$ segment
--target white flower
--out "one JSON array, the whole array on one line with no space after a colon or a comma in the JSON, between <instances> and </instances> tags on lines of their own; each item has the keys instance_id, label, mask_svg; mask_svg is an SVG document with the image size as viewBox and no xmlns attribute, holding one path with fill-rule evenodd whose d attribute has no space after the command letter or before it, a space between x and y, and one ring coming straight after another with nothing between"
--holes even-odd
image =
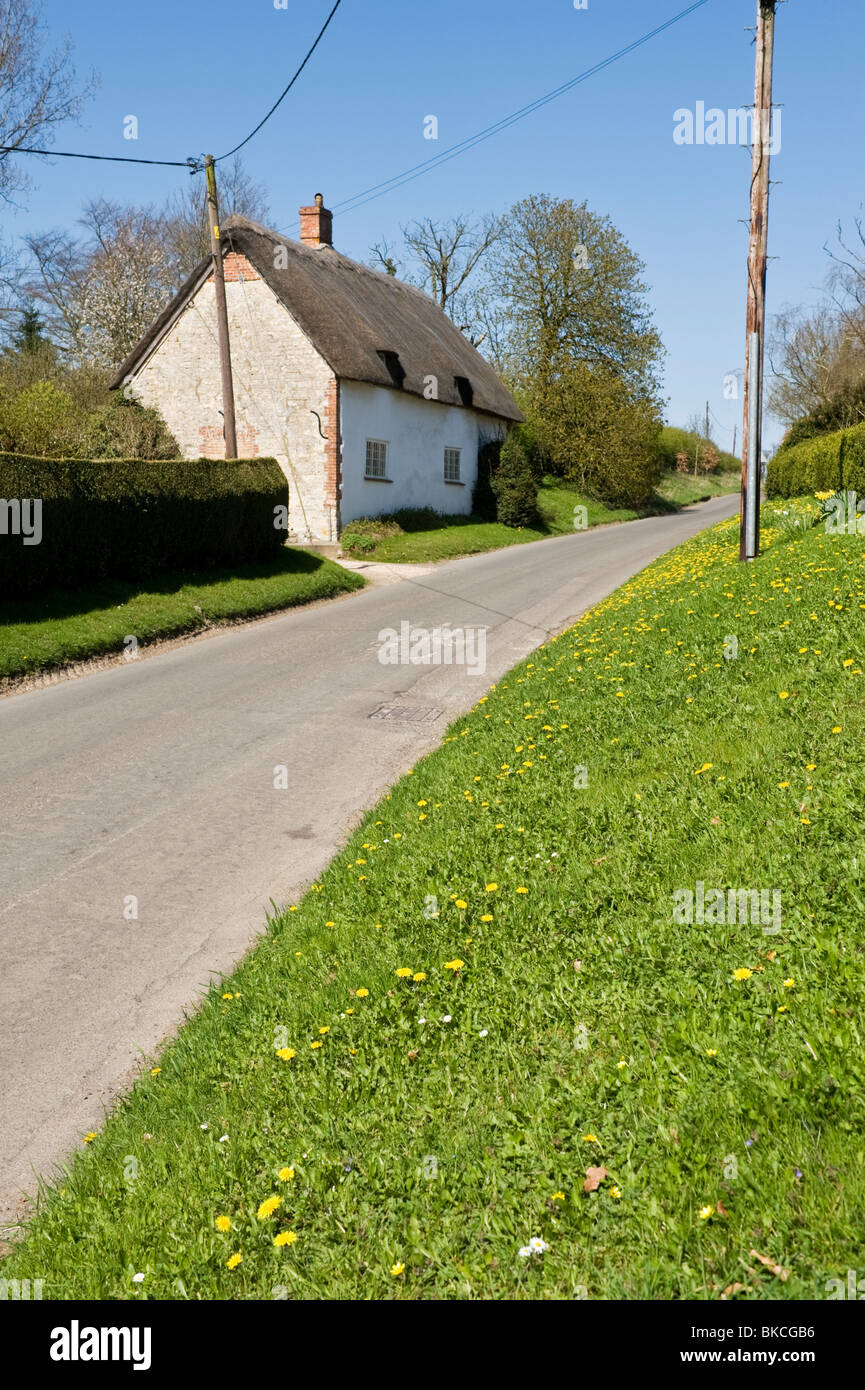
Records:
<instances>
[{"instance_id":1,"label":"white flower","mask_svg":"<svg viewBox=\"0 0 865 1390\"><path fill-rule=\"evenodd\" d=\"M132 1282L139 1283L143 1282L145 1278L145 1274L143 1272L139 1272L132 1276Z\"/></svg>"},{"instance_id":2,"label":"white flower","mask_svg":"<svg viewBox=\"0 0 865 1390\"><path fill-rule=\"evenodd\" d=\"M218 1141L220 1143L226 1142L230 1139L228 1134L224 1134Z\"/></svg>"},{"instance_id":3,"label":"white flower","mask_svg":"<svg viewBox=\"0 0 865 1390\"><path fill-rule=\"evenodd\" d=\"M488 1031L489 1030L485 1029L480 1031L479 1036L480 1038L484 1038L488 1035Z\"/></svg>"},{"instance_id":4,"label":"white flower","mask_svg":"<svg viewBox=\"0 0 865 1390\"><path fill-rule=\"evenodd\" d=\"M421 1018L418 1020L419 1024L423 1024L427 1023L425 1018Z\"/></svg>"},{"instance_id":5,"label":"white flower","mask_svg":"<svg viewBox=\"0 0 865 1390\"><path fill-rule=\"evenodd\" d=\"M524 1258L530 1258L533 1252L529 1246L523 1246L518 1250L519 1257Z\"/></svg>"},{"instance_id":6,"label":"white flower","mask_svg":"<svg viewBox=\"0 0 865 1390\"><path fill-rule=\"evenodd\" d=\"M542 1254L549 1249L548 1244L541 1238L536 1237L530 1239L529 1244L531 1251Z\"/></svg>"},{"instance_id":7,"label":"white flower","mask_svg":"<svg viewBox=\"0 0 865 1390\"><path fill-rule=\"evenodd\" d=\"M207 1122L205 1122L200 1125L200 1129L203 1130L207 1130L209 1127Z\"/></svg>"},{"instance_id":8,"label":"white flower","mask_svg":"<svg viewBox=\"0 0 865 1390\"><path fill-rule=\"evenodd\" d=\"M450 1015L443 1016L441 1021L444 1023L448 1023L452 1021L452 1016Z\"/></svg>"}]
</instances>

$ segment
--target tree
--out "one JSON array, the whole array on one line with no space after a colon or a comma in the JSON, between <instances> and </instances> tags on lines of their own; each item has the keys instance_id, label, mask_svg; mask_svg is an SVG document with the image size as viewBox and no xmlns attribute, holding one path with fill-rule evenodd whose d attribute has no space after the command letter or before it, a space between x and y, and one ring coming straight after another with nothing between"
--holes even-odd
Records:
<instances>
[{"instance_id":1,"label":"tree","mask_svg":"<svg viewBox=\"0 0 865 1390\"><path fill-rule=\"evenodd\" d=\"M427 292L451 318L475 346L479 346L486 336L477 289L469 284L500 235L500 219L489 215L478 220L460 215L439 223L430 218L416 221L401 229L403 241L403 256L408 258L408 267L402 277ZM391 275L399 274L399 262L385 239L371 249L372 261Z\"/></svg>"},{"instance_id":2,"label":"tree","mask_svg":"<svg viewBox=\"0 0 865 1390\"><path fill-rule=\"evenodd\" d=\"M45 335L40 311L31 300L22 311L18 327L13 332L11 342L12 349L18 353L33 354L38 352L48 345L48 340Z\"/></svg>"},{"instance_id":3,"label":"tree","mask_svg":"<svg viewBox=\"0 0 865 1390\"><path fill-rule=\"evenodd\" d=\"M29 287L47 306L53 336L75 362L89 362L106 369L118 365L171 297L172 269L162 237L159 219L150 209L130 207L99 198L87 206L80 221L86 232L83 241L66 232L55 232L26 239L40 278Z\"/></svg>"},{"instance_id":4,"label":"tree","mask_svg":"<svg viewBox=\"0 0 865 1390\"><path fill-rule=\"evenodd\" d=\"M642 263L609 219L592 213L586 204L539 194L517 202L505 216L489 267L491 289L506 319L501 351L511 383L529 393L543 392L558 373L577 363L587 363L618 375L637 394L656 396L663 349L646 302Z\"/></svg>"},{"instance_id":5,"label":"tree","mask_svg":"<svg viewBox=\"0 0 865 1390\"><path fill-rule=\"evenodd\" d=\"M547 379L535 394L535 413L533 420L541 444L559 472L577 484L579 490L615 505L639 506L646 502L661 473L660 435L661 423L654 399L634 393L625 378L605 364L579 362Z\"/></svg>"},{"instance_id":6,"label":"tree","mask_svg":"<svg viewBox=\"0 0 865 1390\"><path fill-rule=\"evenodd\" d=\"M30 180L15 161L15 151L23 147L43 146L51 140L56 126L77 116L96 83L93 76L79 89L71 59L71 44L68 40L52 53L43 52L43 34L38 7L29 0L0 0L0 144L7 148L0 156L0 199L13 203L15 194L28 186Z\"/></svg>"}]
</instances>

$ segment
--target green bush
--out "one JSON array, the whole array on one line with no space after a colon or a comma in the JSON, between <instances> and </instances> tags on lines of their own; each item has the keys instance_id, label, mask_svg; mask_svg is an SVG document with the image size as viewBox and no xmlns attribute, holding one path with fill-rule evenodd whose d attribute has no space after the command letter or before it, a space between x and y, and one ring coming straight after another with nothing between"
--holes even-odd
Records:
<instances>
[{"instance_id":1,"label":"green bush","mask_svg":"<svg viewBox=\"0 0 865 1390\"><path fill-rule=\"evenodd\" d=\"M532 470L528 453L517 431L512 431L501 445L497 466L490 479L496 503L496 518L500 523L513 528L532 525L537 519L537 499L538 485Z\"/></svg>"},{"instance_id":2,"label":"green bush","mask_svg":"<svg viewBox=\"0 0 865 1390\"><path fill-rule=\"evenodd\" d=\"M275 527L275 508L288 505L288 486L275 459L166 461L45 459L0 453L0 596L22 596L57 588L72 589L103 578L142 579L168 571L222 567L261 560L281 548L286 530ZM14 509L24 498L41 501L41 538L37 544L24 544Z\"/></svg>"}]
</instances>

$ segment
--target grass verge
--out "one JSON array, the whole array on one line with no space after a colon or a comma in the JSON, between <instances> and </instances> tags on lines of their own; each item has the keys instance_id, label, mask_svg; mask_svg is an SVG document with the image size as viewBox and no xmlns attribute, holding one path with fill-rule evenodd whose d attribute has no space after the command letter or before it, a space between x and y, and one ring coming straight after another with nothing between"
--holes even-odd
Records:
<instances>
[{"instance_id":1,"label":"grass verge","mask_svg":"<svg viewBox=\"0 0 865 1390\"><path fill-rule=\"evenodd\" d=\"M133 635L139 644L187 634L219 622L257 616L364 587L362 578L325 559L301 550L286 548L275 559L234 569L165 575L145 584L113 580L82 589L0 604L0 680L63 667L93 657L125 652L124 639Z\"/></svg>"},{"instance_id":2,"label":"grass verge","mask_svg":"<svg viewBox=\"0 0 865 1390\"><path fill-rule=\"evenodd\" d=\"M319 883L273 922L258 948L207 1000L44 1201L2 1275L44 1279L45 1298L414 1298L811 1299L865 1262L865 1070L858 1019L865 983L865 796L861 776L865 570L861 539L790 527L791 508L812 519L813 502L765 508L762 558L737 564L737 524L729 520L660 559L495 685L367 818ZM781 930L747 918L677 924L673 906L698 886L780 891Z\"/></svg>"}]
</instances>

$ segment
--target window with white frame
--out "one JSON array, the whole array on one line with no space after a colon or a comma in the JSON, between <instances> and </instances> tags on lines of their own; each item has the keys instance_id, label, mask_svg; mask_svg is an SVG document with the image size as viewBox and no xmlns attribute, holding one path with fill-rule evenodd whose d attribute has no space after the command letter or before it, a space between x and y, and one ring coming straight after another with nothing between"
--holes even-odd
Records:
<instances>
[{"instance_id":1,"label":"window with white frame","mask_svg":"<svg viewBox=\"0 0 865 1390\"><path fill-rule=\"evenodd\" d=\"M366 444L365 477L369 479L384 479L387 475L387 442L379 440L367 439Z\"/></svg>"},{"instance_id":2,"label":"window with white frame","mask_svg":"<svg viewBox=\"0 0 865 1390\"><path fill-rule=\"evenodd\" d=\"M460 482L460 475L461 449L454 447L446 447L444 451L444 480L448 482Z\"/></svg>"}]
</instances>

